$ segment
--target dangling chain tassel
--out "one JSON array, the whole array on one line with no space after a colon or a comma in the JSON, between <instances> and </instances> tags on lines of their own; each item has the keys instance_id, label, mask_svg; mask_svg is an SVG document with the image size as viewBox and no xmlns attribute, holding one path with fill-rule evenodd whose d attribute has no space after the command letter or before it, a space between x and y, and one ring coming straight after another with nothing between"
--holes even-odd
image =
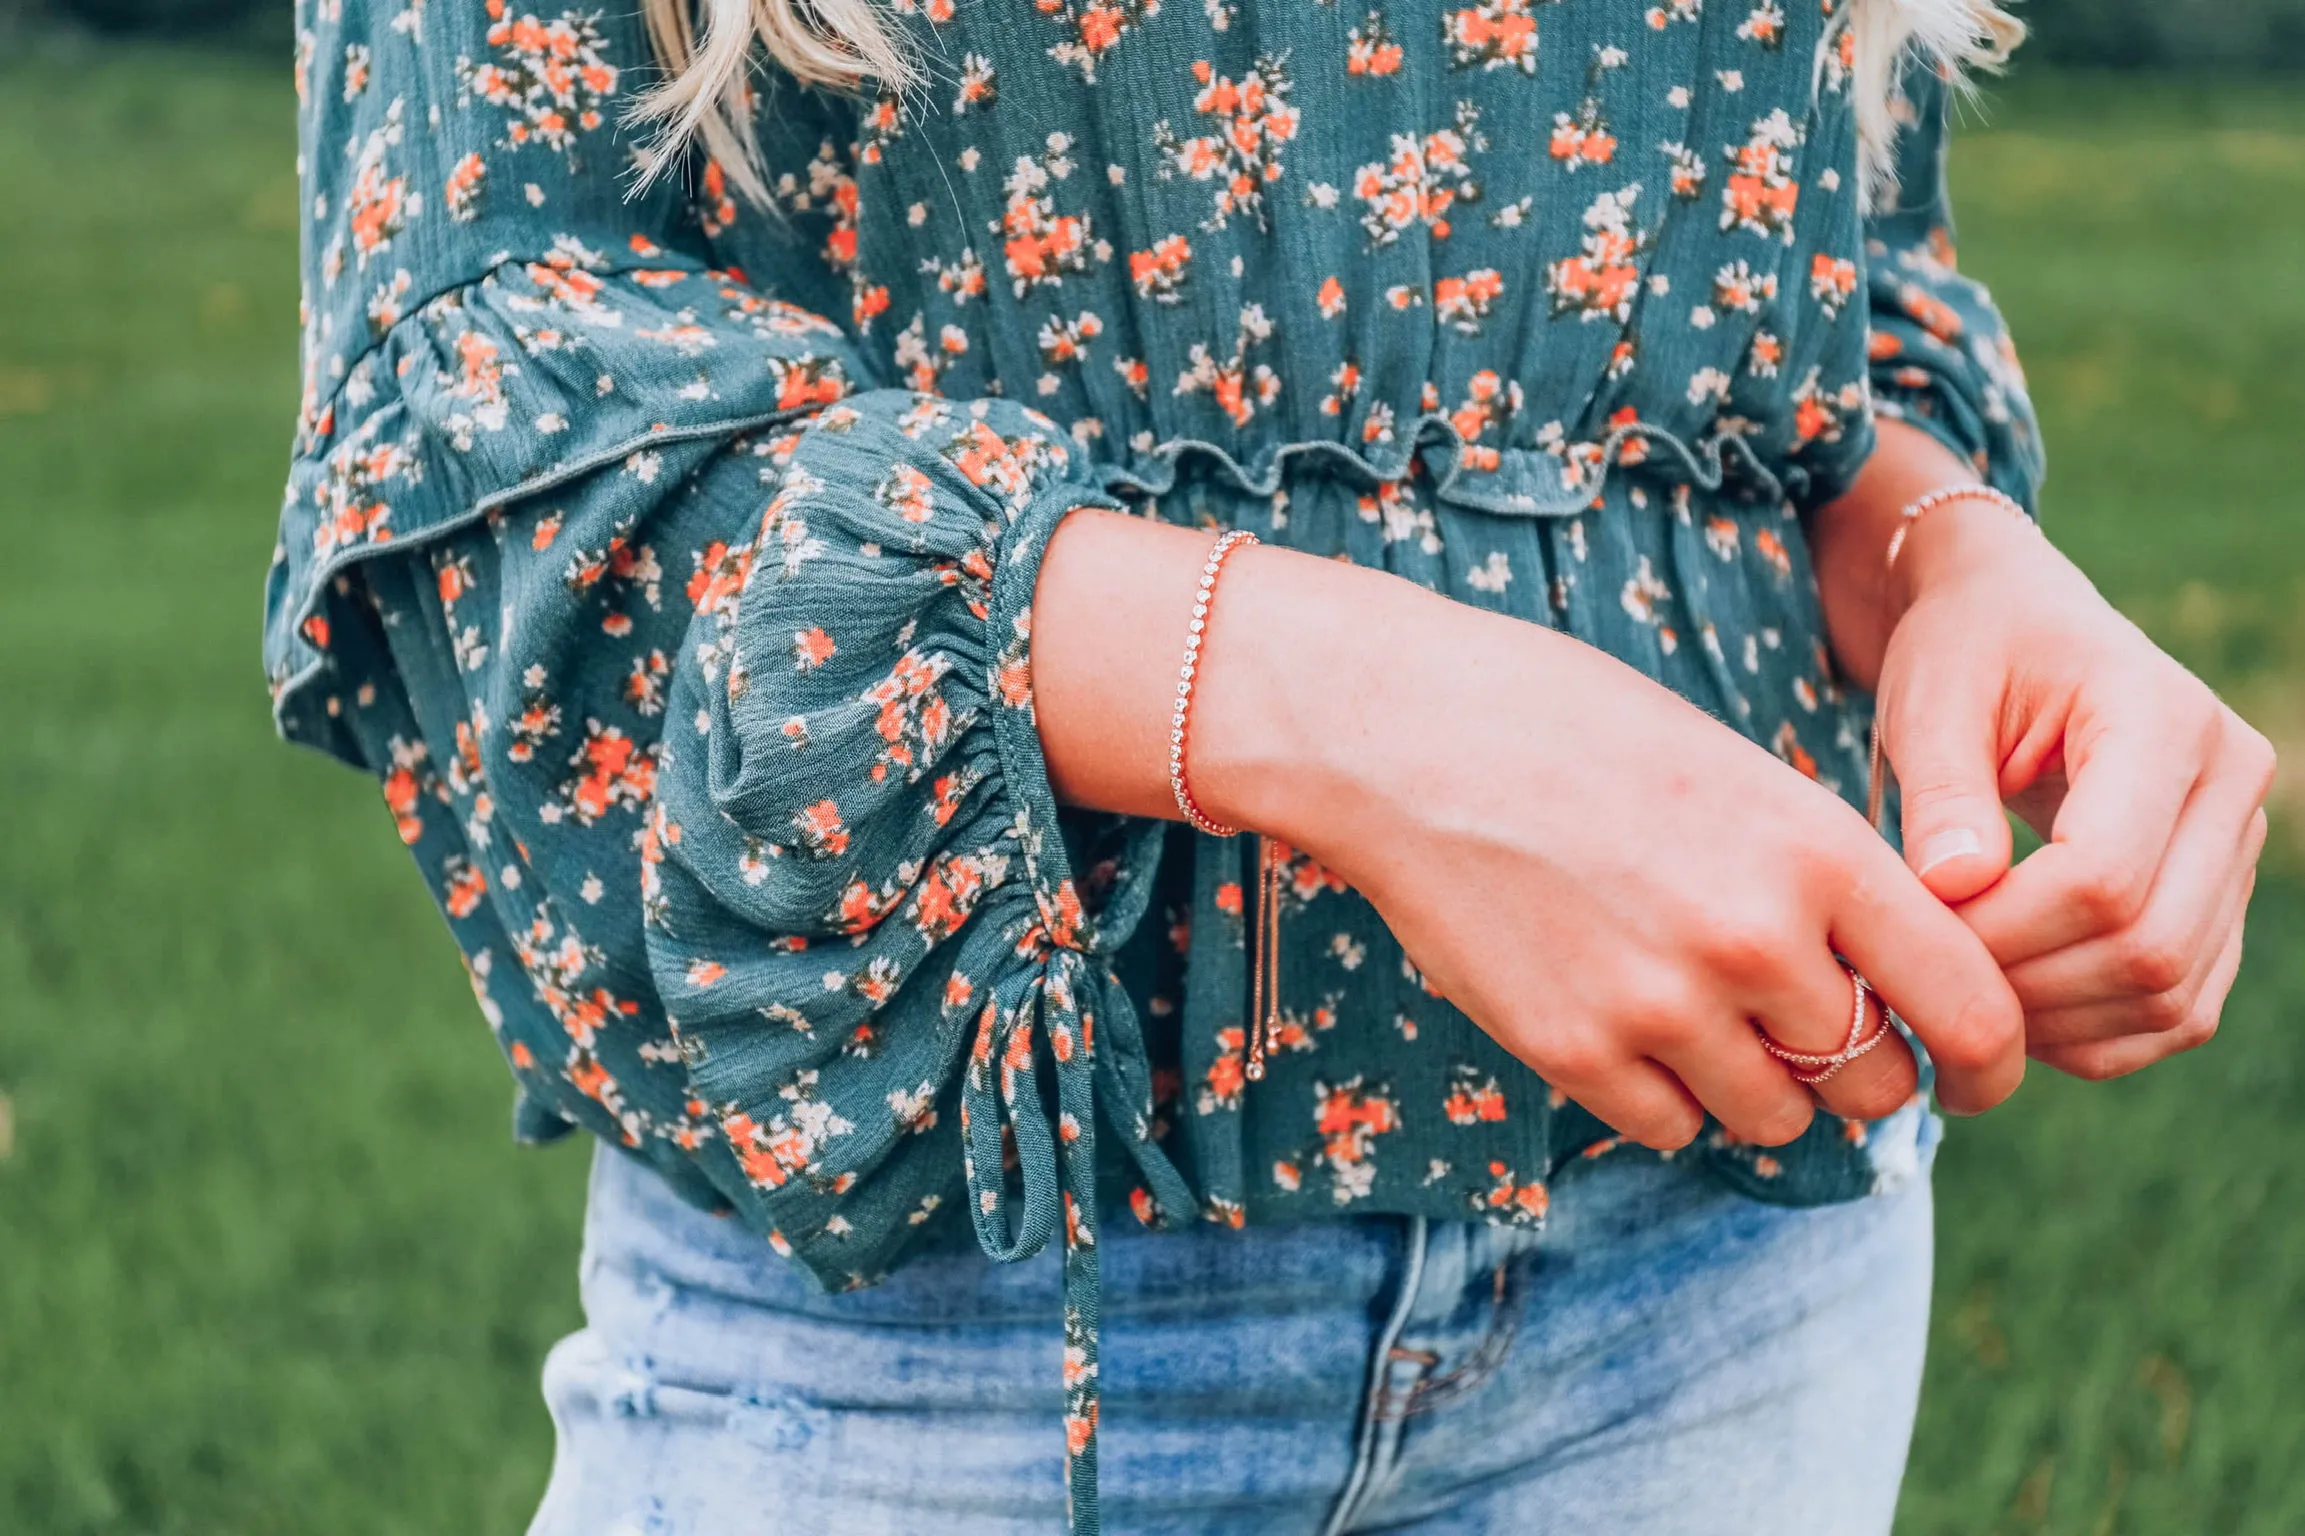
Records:
<instances>
[{"instance_id":1,"label":"dangling chain tassel","mask_svg":"<svg viewBox=\"0 0 2305 1536\"><path fill-rule=\"evenodd\" d=\"M1259 890L1257 900L1257 932L1254 942L1251 1016L1248 1031L1245 1077L1253 1082L1264 1078L1267 1049L1277 1037L1279 1024L1278 967L1280 899L1289 857L1287 846L1259 833L1257 841L1257 861L1259 868Z\"/></svg>"}]
</instances>

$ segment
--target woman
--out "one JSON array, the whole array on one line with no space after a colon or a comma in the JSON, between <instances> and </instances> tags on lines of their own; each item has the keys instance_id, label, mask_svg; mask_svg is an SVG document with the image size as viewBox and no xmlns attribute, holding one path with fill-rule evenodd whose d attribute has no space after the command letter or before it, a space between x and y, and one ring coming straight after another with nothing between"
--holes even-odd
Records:
<instances>
[{"instance_id":1,"label":"woman","mask_svg":"<svg viewBox=\"0 0 2305 1536\"><path fill-rule=\"evenodd\" d=\"M1998 57L2014 27L1986 3L1548 0L820 5L714 0L699 38L673 4L636 16L323 0L302 18L307 384L266 635L282 732L372 770L445 913L518 1084L521 1135L597 1134L582 1330L546 1366L561 1450L535 1530L1124 1530L1884 1530L1893 1509L1923 1356L1934 1121L1897 1011L1955 1111L1997 1104L2031 1056L2087 1078L2125 1073L2208 1038L2236 968L2271 761L2265 743L2116 615L2028 523L2041 465L2021 376L1985 293L1955 273L1941 173L1951 74ZM1875 696L1907 859L1862 816ZM2050 839L2012 870L2005 798Z\"/></svg>"}]
</instances>

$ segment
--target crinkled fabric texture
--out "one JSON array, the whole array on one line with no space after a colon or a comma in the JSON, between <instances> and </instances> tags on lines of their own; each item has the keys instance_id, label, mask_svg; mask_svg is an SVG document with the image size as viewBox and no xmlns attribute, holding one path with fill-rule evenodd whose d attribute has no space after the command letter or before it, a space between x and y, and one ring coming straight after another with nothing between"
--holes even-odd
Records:
<instances>
[{"instance_id":1,"label":"crinkled fabric texture","mask_svg":"<svg viewBox=\"0 0 2305 1536\"><path fill-rule=\"evenodd\" d=\"M1067 1247L1071 1441L1093 1447L1098 1214L1237 1224L1391 1211L1537 1225L1556 1169L1614 1144L1427 987L1366 902L1301 854L1292 859L1278 958L1285 1028L1268 1078L1244 1082L1247 850L1180 830L1057 811L1031 722L1030 595L1048 533L1074 505L1118 506L1384 568L1458 599L1568 632L1636 665L1854 801L1869 705L1833 678L1800 516L1854 476L1879 410L1918 422L2030 506L2041 462L2020 372L1987 295L1956 272L1944 193L1945 89L1918 69L1889 211L1859 216L1849 54L1835 6L1496 0L1468 5L899 7L894 16L956 74L916 112L767 81L759 116L778 207L742 207L707 161L634 194L621 116L653 70L636 15L329 0L299 13L306 383L266 610L265 656L282 733L370 770L444 912L517 1083L523 1136L587 1129L649 1163L694 1203L736 1211L831 1286L867 1283L930 1246ZM1865 1127L1829 1121L1777 1153L1710 1136L1690 1155L1739 1189L1787 1204L1852 1198L1878 1179Z\"/></svg>"}]
</instances>

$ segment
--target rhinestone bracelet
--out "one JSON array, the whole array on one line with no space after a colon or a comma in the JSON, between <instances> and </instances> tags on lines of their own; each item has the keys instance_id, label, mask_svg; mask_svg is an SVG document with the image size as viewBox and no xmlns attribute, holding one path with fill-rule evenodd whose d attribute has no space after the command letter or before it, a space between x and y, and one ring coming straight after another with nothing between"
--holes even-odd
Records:
<instances>
[{"instance_id":1,"label":"rhinestone bracelet","mask_svg":"<svg viewBox=\"0 0 2305 1536\"><path fill-rule=\"evenodd\" d=\"M1186 756L1190 710L1198 661L1214 589L1226 559L1236 548L1260 542L1252 532L1235 529L1224 534L1213 545L1202 568L1177 683L1169 744L1169 778L1173 795L1186 820L1198 830L1216 837L1235 837L1239 830L1214 821L1201 810L1187 785Z\"/></svg>"}]
</instances>

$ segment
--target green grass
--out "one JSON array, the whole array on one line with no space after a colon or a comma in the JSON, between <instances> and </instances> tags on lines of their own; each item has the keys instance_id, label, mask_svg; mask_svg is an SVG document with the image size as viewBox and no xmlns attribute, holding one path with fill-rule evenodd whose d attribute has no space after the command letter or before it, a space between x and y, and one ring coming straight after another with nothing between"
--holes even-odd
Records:
<instances>
[{"instance_id":1,"label":"green grass","mask_svg":"<svg viewBox=\"0 0 2305 1536\"><path fill-rule=\"evenodd\" d=\"M294 179L285 70L152 52L0 70L0 635L11 729L0 888L0 1530L34 1533L507 1532L522 1527L550 1455L534 1374L550 1340L571 1325L583 1150L511 1148L504 1079L438 924L363 781L271 741L254 645L294 391ZM2007 1111L1956 1128L1944 1157L1936 1346L1901 1529L1909 1533L2286 1533L2305 1529L2295 1340L2305 1329L2305 1091L2281 1027L2305 1011L2305 860L2287 848L2259 892L2253 957L2217 1048L2126 1083L2095 1088L2037 1077ZM2305 503L2295 485L2305 386L2305 110L2294 93L2067 79L2025 83L1958 152L1967 265L1993 282L2016 322L2048 422L2054 528L2114 597L2305 756Z\"/></svg>"}]
</instances>

